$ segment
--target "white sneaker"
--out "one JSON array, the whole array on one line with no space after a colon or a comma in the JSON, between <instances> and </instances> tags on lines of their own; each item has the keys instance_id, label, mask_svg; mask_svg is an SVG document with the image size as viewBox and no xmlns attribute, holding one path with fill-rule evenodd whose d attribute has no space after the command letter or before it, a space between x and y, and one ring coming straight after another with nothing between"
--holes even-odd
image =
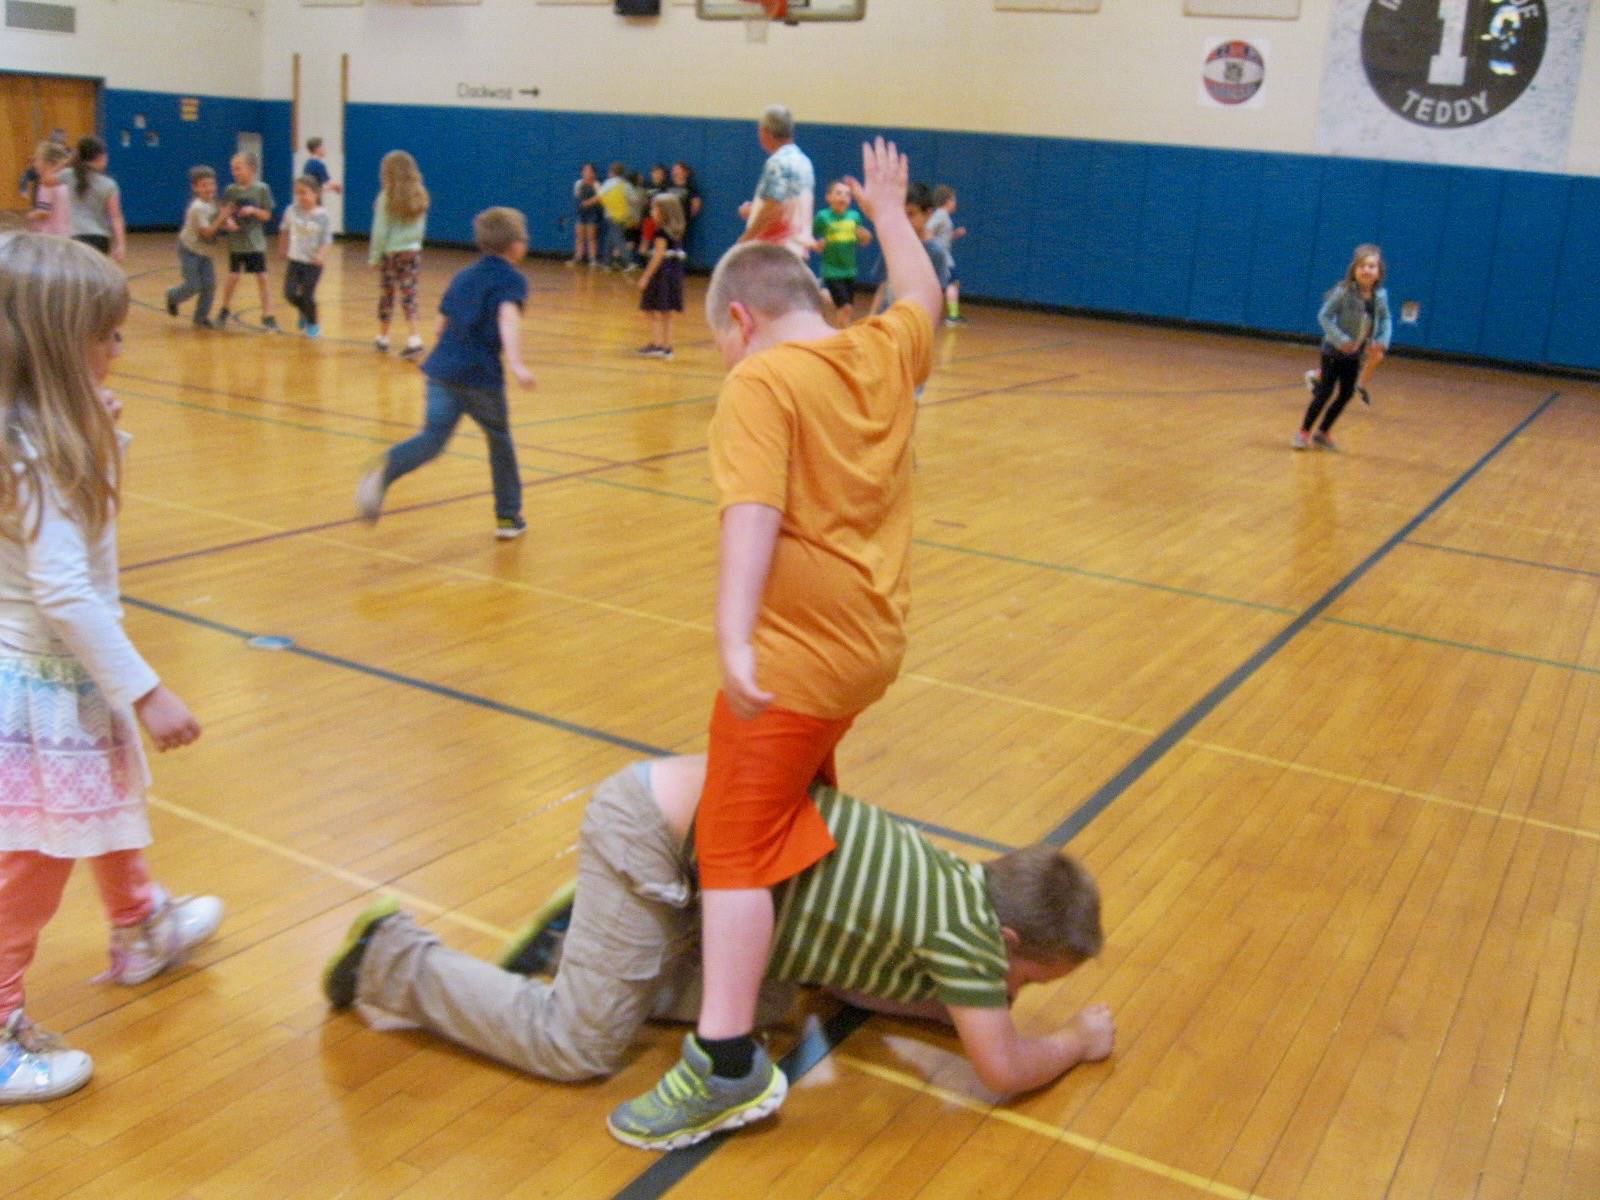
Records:
<instances>
[{"instance_id":1,"label":"white sneaker","mask_svg":"<svg viewBox=\"0 0 1600 1200\"><path fill-rule=\"evenodd\" d=\"M424 346L420 337L413 337L408 340L399 355L404 359L413 359L422 355L424 351Z\"/></svg>"},{"instance_id":2,"label":"white sneaker","mask_svg":"<svg viewBox=\"0 0 1600 1200\"><path fill-rule=\"evenodd\" d=\"M379 519L386 490L384 479L386 460L380 460L368 469L359 482L356 494L356 503L359 514L368 524L376 524Z\"/></svg>"},{"instance_id":3,"label":"white sneaker","mask_svg":"<svg viewBox=\"0 0 1600 1200\"><path fill-rule=\"evenodd\" d=\"M390 349L390 338L381 335L374 338L374 347L381 353L387 353Z\"/></svg>"},{"instance_id":4,"label":"white sneaker","mask_svg":"<svg viewBox=\"0 0 1600 1200\"><path fill-rule=\"evenodd\" d=\"M52 1100L76 1091L87 1083L93 1072L92 1059L83 1052L66 1048L56 1036L40 1029L27 1020L22 1009L12 1013L0 1029L0 1104L31 1103Z\"/></svg>"},{"instance_id":5,"label":"white sneaker","mask_svg":"<svg viewBox=\"0 0 1600 1200\"><path fill-rule=\"evenodd\" d=\"M220 924L224 910L222 902L214 896L169 898L158 886L156 909L139 925L113 928L110 951L111 965L97 980L114 982L129 986L140 984L182 961L192 947L210 938Z\"/></svg>"}]
</instances>

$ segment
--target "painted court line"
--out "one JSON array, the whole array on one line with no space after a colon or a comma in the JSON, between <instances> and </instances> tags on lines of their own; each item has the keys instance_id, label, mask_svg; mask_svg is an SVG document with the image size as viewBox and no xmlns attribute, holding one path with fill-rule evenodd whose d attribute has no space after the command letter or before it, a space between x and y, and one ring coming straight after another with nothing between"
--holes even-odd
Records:
<instances>
[{"instance_id":1,"label":"painted court line","mask_svg":"<svg viewBox=\"0 0 1600 1200\"><path fill-rule=\"evenodd\" d=\"M1285 615L1295 615L1294 609L1117 575L1085 568L1010 555L921 538L916 538L914 544L925 547L1027 567L1145 589Z\"/></svg>"},{"instance_id":2,"label":"painted court line","mask_svg":"<svg viewBox=\"0 0 1600 1200\"><path fill-rule=\"evenodd\" d=\"M1408 541L1408 545L1452 554L1535 568L1553 572L1572 574L1593 578L1600 578L1600 571L1589 570L1516 557L1491 553L1413 539Z\"/></svg>"},{"instance_id":3,"label":"painted court line","mask_svg":"<svg viewBox=\"0 0 1600 1200\"><path fill-rule=\"evenodd\" d=\"M1250 752L1209 741L1185 737L1180 744L1215 754L1447 807L1587 839L1600 839L1600 833L1579 827L1482 806L1431 793ZM364 546L301 530L307 540L481 583L511 589L698 633L710 633L708 625L585 597L453 565L430 562L397 551ZM900 675L903 680L1119 732L1154 738L1157 729L907 670ZM1000 854L1012 848L1008 845L931 822L905 816L929 833ZM223 515L173 501L153 500L165 506L202 515ZM245 518L227 518L264 528L274 527ZM173 561L170 557L134 565L144 566ZM1323 618L1328 623L1348 624L1333 618ZM247 545L263 539L251 539L234 545ZM1380 631L1406 637L1398 631ZM1475 646L1463 646L1470 650L1484 650ZM1563 666L1554 662L1542 665Z\"/></svg>"},{"instance_id":4,"label":"painted court line","mask_svg":"<svg viewBox=\"0 0 1600 1200\"><path fill-rule=\"evenodd\" d=\"M1290 609L1071 566L976 549L917 537L913 544L957 554L994 560L1223 603L1288 614ZM703 452L703 446L665 452L636 460L608 463L582 470L558 473L548 468L528 467L542 475L539 480L525 482L525 487L537 483L580 479L596 485L668 498L709 507L716 501L706 498L599 477L600 472L642 467L674 457ZM391 441L386 438L248 413L236 413L169 397L153 396L124 390L124 394L227 418L232 418L385 445ZM387 510L392 515L490 495L483 490L463 496ZM306 526L307 531L317 531L357 522L358 517ZM482 456L446 449L445 455L482 461ZM653 408L697 401L691 399L641 407ZM288 530L273 537L293 537L300 531ZM182 557L195 557L210 551L200 550L185 553ZM245 543L229 543L215 549L226 550ZM611 413L595 413L582 415L600 417ZM550 418L558 421L577 418Z\"/></svg>"},{"instance_id":5,"label":"painted court line","mask_svg":"<svg viewBox=\"0 0 1600 1200\"><path fill-rule=\"evenodd\" d=\"M112 377L120 378L274 408L283 408L323 417L405 429L414 432L418 429L418 421L384 417L323 406L269 398L174 380L133 374L117 369ZM516 449L621 466L621 460L537 444L516 443ZM470 418L463 423L471 424Z\"/></svg>"},{"instance_id":6,"label":"painted court line","mask_svg":"<svg viewBox=\"0 0 1600 1200\"><path fill-rule=\"evenodd\" d=\"M1065 844L1136 782L1295 637L1333 605L1383 559L1447 503L1556 402L1561 393L1553 392L1423 509L1242 664L1211 689L1104 784L1048 836L1054 844Z\"/></svg>"},{"instance_id":7,"label":"painted court line","mask_svg":"<svg viewBox=\"0 0 1600 1200\"><path fill-rule=\"evenodd\" d=\"M393 895L408 907L436 918L503 940L512 937L511 932L456 910L446 908L387 882L379 881L295 850L285 845L181 805L147 794L147 803L154 808L349 884L360 891Z\"/></svg>"},{"instance_id":8,"label":"painted court line","mask_svg":"<svg viewBox=\"0 0 1600 1200\"><path fill-rule=\"evenodd\" d=\"M910 1090L931 1096L941 1101L1079 1149L1092 1156L1115 1162L1166 1180L1180 1183L1225 1200L1266 1200L1261 1195L1115 1147L1104 1141L1089 1138L1015 1111L994 1105L933 1084L896 1070L865 1061L847 1053L834 1053L831 1060L856 1071Z\"/></svg>"},{"instance_id":9,"label":"painted court line","mask_svg":"<svg viewBox=\"0 0 1600 1200\"><path fill-rule=\"evenodd\" d=\"M1380 782L1357 776L1304 764L1294 763L1198 739L1186 739L1183 744L1203 751L1405 798L1443 807L1592 841L1600 841L1600 831L1580 827L1454 799L1437 794Z\"/></svg>"},{"instance_id":10,"label":"painted court line","mask_svg":"<svg viewBox=\"0 0 1600 1200\"><path fill-rule=\"evenodd\" d=\"M658 1156L650 1166L614 1196L613 1200L654 1200L675 1186L699 1166L738 1131L717 1134L691 1147ZM870 1014L846 1004L820 1025L809 1029L798 1045L777 1064L792 1083L803 1077L868 1020Z\"/></svg>"},{"instance_id":11,"label":"painted court line","mask_svg":"<svg viewBox=\"0 0 1600 1200\"><path fill-rule=\"evenodd\" d=\"M1079 378L1079 373L1072 372L1005 386L970 391L939 399L924 401L918 404L919 409L927 409L964 401L1002 395L1026 389Z\"/></svg>"},{"instance_id":12,"label":"painted court line","mask_svg":"<svg viewBox=\"0 0 1600 1200\"><path fill-rule=\"evenodd\" d=\"M292 655L415 689L567 733L629 750L648 758L669 757L674 751L578 723L336 655L292 644L278 652ZM243 641L249 641L255 634L217 621L124 594L121 598L124 604L207 629ZM999 854L1015 849L1011 845L929 821L897 813L896 817L927 833Z\"/></svg>"},{"instance_id":13,"label":"painted court line","mask_svg":"<svg viewBox=\"0 0 1600 1200\"><path fill-rule=\"evenodd\" d=\"M1566 660L1554 659L1428 635L1381 625L1334 617L1325 617L1325 622L1330 624L1459 650L1585 674L1600 675L1600 668Z\"/></svg>"}]
</instances>

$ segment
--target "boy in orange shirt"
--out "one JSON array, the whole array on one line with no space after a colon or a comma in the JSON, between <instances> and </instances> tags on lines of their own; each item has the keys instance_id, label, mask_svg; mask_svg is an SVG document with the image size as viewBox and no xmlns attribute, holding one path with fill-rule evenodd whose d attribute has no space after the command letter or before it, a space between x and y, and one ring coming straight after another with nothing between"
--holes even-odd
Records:
<instances>
[{"instance_id":1,"label":"boy in orange shirt","mask_svg":"<svg viewBox=\"0 0 1600 1200\"><path fill-rule=\"evenodd\" d=\"M670 1150L768 1115L783 1102L787 1081L752 1037L757 994L775 926L770 888L827 856L835 844L807 791L817 778L836 786L834 748L851 723L897 676L905 646L915 392L931 371L932 333L943 304L939 281L904 211L909 167L905 158L882 139L863 147L864 183L848 180L856 201L876 227L898 305L842 333L826 322L816 281L788 249L759 242L737 245L719 263L708 290L707 315L728 371L710 430L710 457L722 515L716 623L722 679L712 715L706 780L694 833L702 896L705 989L695 1038L656 1088L614 1110L609 1127L630 1144Z\"/></svg>"}]
</instances>

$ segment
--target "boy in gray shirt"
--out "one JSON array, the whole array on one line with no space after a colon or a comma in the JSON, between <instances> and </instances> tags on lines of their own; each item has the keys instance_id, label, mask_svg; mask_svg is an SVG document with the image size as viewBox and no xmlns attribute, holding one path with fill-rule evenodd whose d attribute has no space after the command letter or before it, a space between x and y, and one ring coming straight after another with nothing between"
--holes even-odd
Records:
<instances>
[{"instance_id":1,"label":"boy in gray shirt","mask_svg":"<svg viewBox=\"0 0 1600 1200\"><path fill-rule=\"evenodd\" d=\"M254 153L234 155L230 165L234 181L225 191L223 201L230 214L222 228L227 231L230 273L223 287L222 304L217 320L218 326L225 326L230 314L230 304L242 274L251 274L257 278L263 326L275 332L279 327L271 312L271 299L266 273L266 223L271 220L274 202L270 188L258 179L259 161Z\"/></svg>"},{"instance_id":2,"label":"boy in gray shirt","mask_svg":"<svg viewBox=\"0 0 1600 1200\"><path fill-rule=\"evenodd\" d=\"M193 296L198 296L193 323L199 328L213 328L209 316L215 288L215 274L212 256L212 244L227 218L216 202L216 174L209 166L194 166L189 171L192 195L178 239L178 254L184 283L167 291L166 306L169 316L177 317L179 305Z\"/></svg>"}]
</instances>

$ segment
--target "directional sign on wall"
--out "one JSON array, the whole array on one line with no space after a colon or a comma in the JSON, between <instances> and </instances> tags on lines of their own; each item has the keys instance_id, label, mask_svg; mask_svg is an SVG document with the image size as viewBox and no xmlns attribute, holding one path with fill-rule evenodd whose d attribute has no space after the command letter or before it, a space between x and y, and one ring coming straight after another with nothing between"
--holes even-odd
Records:
<instances>
[{"instance_id":1,"label":"directional sign on wall","mask_svg":"<svg viewBox=\"0 0 1600 1200\"><path fill-rule=\"evenodd\" d=\"M1578 89L1590 0L1335 0L1317 130L1322 149L1337 154L1522 169L1561 170L1565 168L1573 109Z\"/></svg>"}]
</instances>

